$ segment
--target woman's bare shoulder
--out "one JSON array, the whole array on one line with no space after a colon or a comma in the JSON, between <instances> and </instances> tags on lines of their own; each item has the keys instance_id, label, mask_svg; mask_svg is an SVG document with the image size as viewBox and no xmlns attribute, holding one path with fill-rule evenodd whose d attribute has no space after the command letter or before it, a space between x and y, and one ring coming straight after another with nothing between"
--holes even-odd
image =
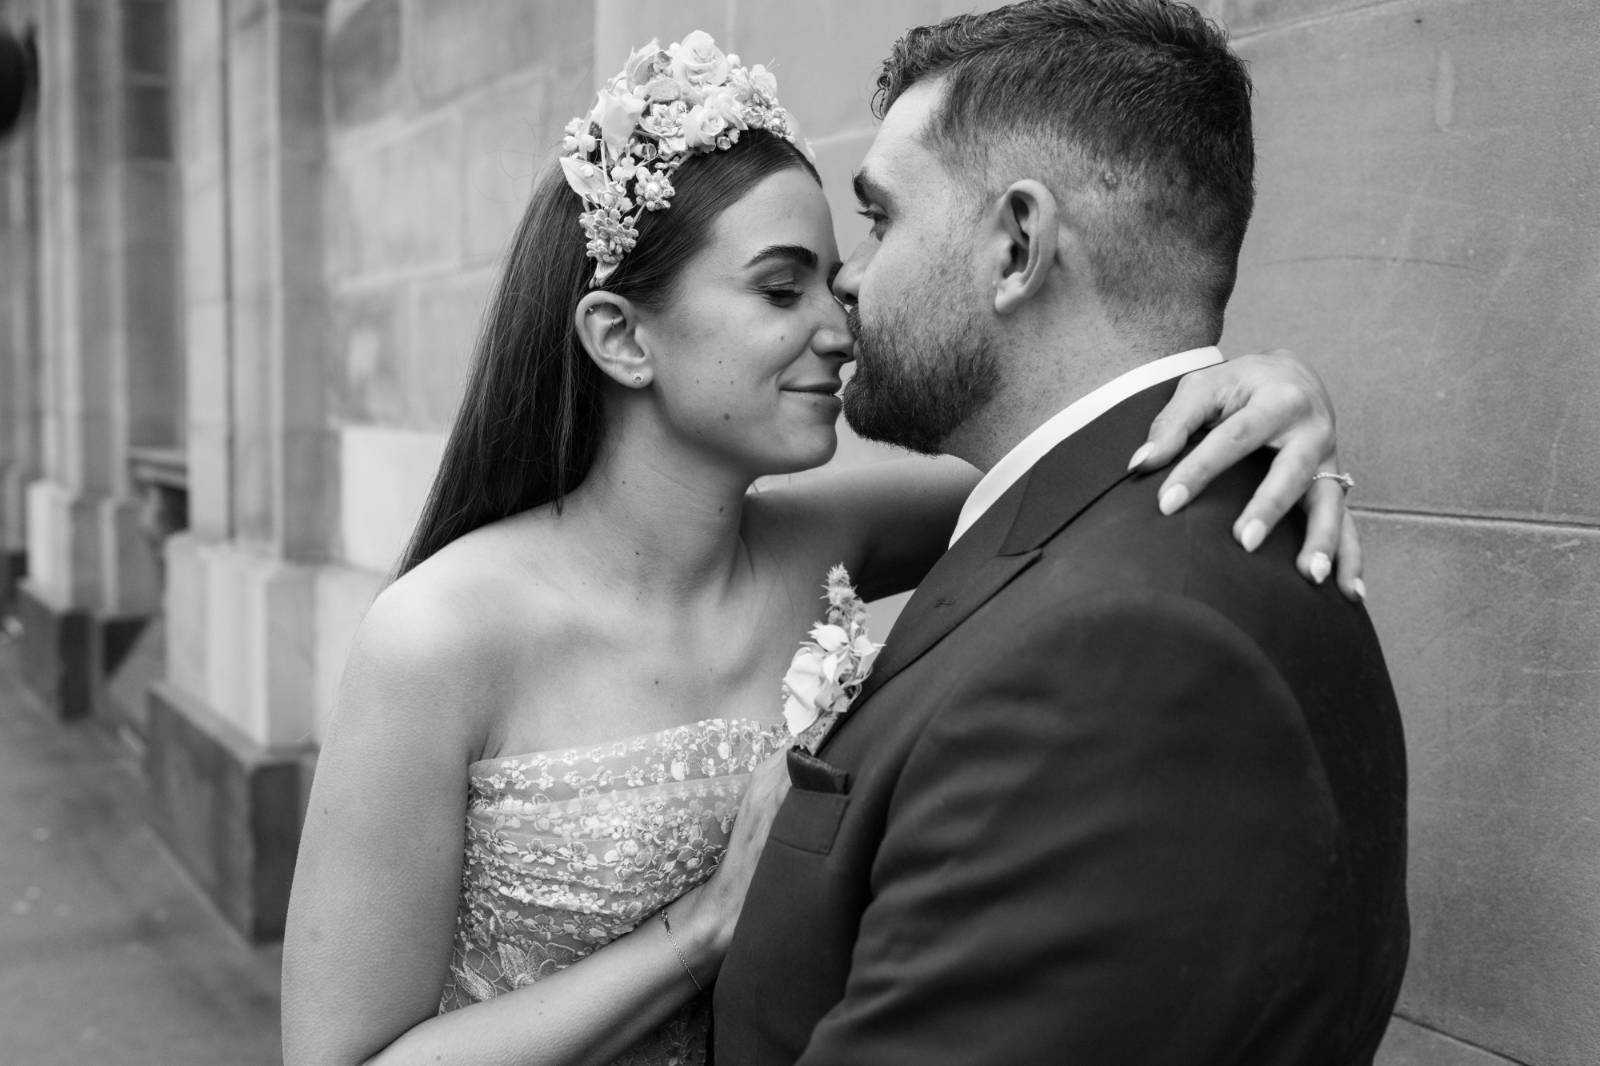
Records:
<instances>
[{"instance_id":1,"label":"woman's bare shoulder","mask_svg":"<svg viewBox=\"0 0 1600 1066\"><path fill-rule=\"evenodd\" d=\"M500 537L470 535L452 543L389 584L374 600L355 634L345 674L340 712L358 714L360 705L378 705L392 725L407 720L461 730L460 738L469 752L479 749L505 707L516 701L519 678L526 675L530 658L553 653L550 642L564 630L560 617L569 610L558 583L533 568L519 566Z\"/></svg>"}]
</instances>

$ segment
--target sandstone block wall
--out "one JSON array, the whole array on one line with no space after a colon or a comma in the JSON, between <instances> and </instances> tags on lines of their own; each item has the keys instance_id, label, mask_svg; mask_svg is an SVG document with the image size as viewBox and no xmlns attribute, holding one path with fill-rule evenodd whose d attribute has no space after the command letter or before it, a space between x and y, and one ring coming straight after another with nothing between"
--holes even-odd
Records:
<instances>
[{"instance_id":1,"label":"sandstone block wall","mask_svg":"<svg viewBox=\"0 0 1600 1066\"><path fill-rule=\"evenodd\" d=\"M1230 27L1256 78L1260 197L1224 342L1233 350L1287 344L1312 359L1334 387L1368 557L1371 609L1384 640L1406 719L1411 770L1413 954L1399 1013L1419 1028L1393 1040L1397 1063L1517 1062L1571 1066L1600 1060L1600 462L1600 147L1594 102L1600 98L1600 12L1585 0L1549 0L1511 5L1484 0L1223 0L1210 6Z\"/></svg>"},{"instance_id":2,"label":"sandstone block wall","mask_svg":"<svg viewBox=\"0 0 1600 1066\"><path fill-rule=\"evenodd\" d=\"M329 396L342 482L336 555L354 567L390 572L408 535L456 405L499 255L521 216L536 170L546 162L574 103L590 92L594 18L585 4L368 1L334 10L328 24L329 218L326 276L333 317Z\"/></svg>"}]
</instances>

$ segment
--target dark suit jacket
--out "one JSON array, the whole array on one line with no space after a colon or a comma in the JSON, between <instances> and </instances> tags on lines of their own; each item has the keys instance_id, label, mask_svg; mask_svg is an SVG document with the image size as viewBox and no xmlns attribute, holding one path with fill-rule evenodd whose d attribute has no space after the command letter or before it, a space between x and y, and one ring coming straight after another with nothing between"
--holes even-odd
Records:
<instances>
[{"instance_id":1,"label":"dark suit jacket","mask_svg":"<svg viewBox=\"0 0 1600 1066\"><path fill-rule=\"evenodd\" d=\"M1054 449L950 550L908 604L859 700L814 757L790 753L793 790L779 811L715 992L715 1059L719 1066L786 1064L1139 1064L1367 1064L1397 996L1406 953L1404 754L1399 717L1381 651L1364 609L1302 579L1293 564L1302 529L1282 527L1253 555L1233 542L1229 528L1266 469L1262 456L1225 475L1177 517L1157 514L1154 483L1123 471L1173 384L1135 396Z\"/></svg>"}]
</instances>

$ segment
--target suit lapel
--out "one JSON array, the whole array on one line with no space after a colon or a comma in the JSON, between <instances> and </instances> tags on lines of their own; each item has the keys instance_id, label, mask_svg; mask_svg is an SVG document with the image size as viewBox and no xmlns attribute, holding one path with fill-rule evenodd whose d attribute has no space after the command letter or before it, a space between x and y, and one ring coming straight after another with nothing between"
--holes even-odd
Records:
<instances>
[{"instance_id":1,"label":"suit lapel","mask_svg":"<svg viewBox=\"0 0 1600 1066\"><path fill-rule=\"evenodd\" d=\"M943 556L917 589L887 637L885 647L852 707L816 744L819 749L880 687L917 660L1035 562L1043 545L1126 476L1127 459L1147 437L1150 424L1175 391L1175 379L1134 395L1057 446L1014 486Z\"/></svg>"},{"instance_id":2,"label":"suit lapel","mask_svg":"<svg viewBox=\"0 0 1600 1066\"><path fill-rule=\"evenodd\" d=\"M1023 495L1014 521L1000 549L1002 553L1024 552L1041 546L1117 484L1129 477L1126 461L1147 438L1151 423L1176 391L1177 378L1131 396L1083 428L1043 457L1023 480Z\"/></svg>"},{"instance_id":3,"label":"suit lapel","mask_svg":"<svg viewBox=\"0 0 1600 1066\"><path fill-rule=\"evenodd\" d=\"M924 579L902 612L855 703L859 704L890 678L917 659L1035 561L1039 553L1035 550L1009 555L995 554L1007 526L997 522L994 528L980 531L975 525Z\"/></svg>"}]
</instances>

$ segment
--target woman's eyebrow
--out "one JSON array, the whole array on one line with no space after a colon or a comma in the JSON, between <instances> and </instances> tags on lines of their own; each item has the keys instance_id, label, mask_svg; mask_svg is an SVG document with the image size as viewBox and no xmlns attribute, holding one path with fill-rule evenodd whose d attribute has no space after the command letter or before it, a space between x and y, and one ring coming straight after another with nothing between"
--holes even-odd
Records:
<instances>
[{"instance_id":1,"label":"woman's eyebrow","mask_svg":"<svg viewBox=\"0 0 1600 1066\"><path fill-rule=\"evenodd\" d=\"M800 245L786 244L775 244L762 249L746 263L746 269L777 259L789 260L806 269L814 268L819 261L818 255L810 249Z\"/></svg>"}]
</instances>

